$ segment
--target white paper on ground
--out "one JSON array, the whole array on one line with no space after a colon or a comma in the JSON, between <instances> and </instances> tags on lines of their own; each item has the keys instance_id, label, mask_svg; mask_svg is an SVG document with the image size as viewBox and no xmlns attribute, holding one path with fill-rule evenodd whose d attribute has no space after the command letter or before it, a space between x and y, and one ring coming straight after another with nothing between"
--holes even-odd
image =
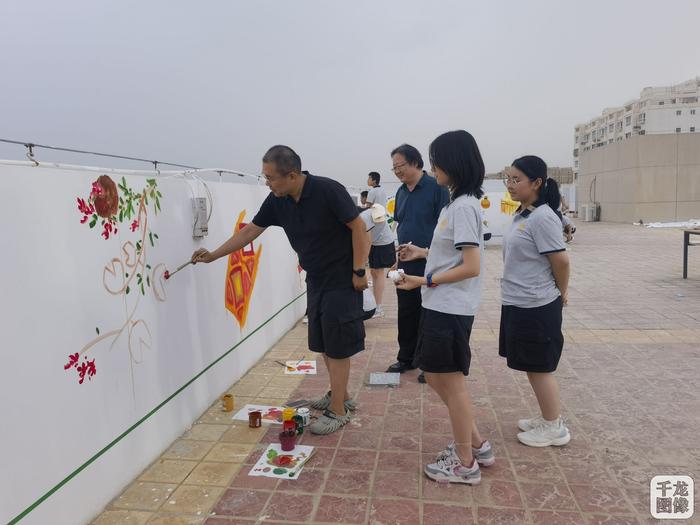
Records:
<instances>
[{"instance_id":1,"label":"white paper on ground","mask_svg":"<svg viewBox=\"0 0 700 525\"><path fill-rule=\"evenodd\" d=\"M373 372L369 376L369 385L400 385L400 373Z\"/></svg>"},{"instance_id":2,"label":"white paper on ground","mask_svg":"<svg viewBox=\"0 0 700 525\"><path fill-rule=\"evenodd\" d=\"M313 446L296 445L293 450L286 452L281 450L281 445L276 443L270 444L250 471L248 476L260 476L284 479L297 479L305 463L312 455L314 450ZM275 457L289 456L292 462L291 466L282 466L275 462Z\"/></svg>"},{"instance_id":3,"label":"white paper on ground","mask_svg":"<svg viewBox=\"0 0 700 525\"><path fill-rule=\"evenodd\" d=\"M317 366L315 360L305 360L299 361L289 360L285 362L286 366L285 371L285 375L317 375Z\"/></svg>"},{"instance_id":4,"label":"white paper on ground","mask_svg":"<svg viewBox=\"0 0 700 525\"><path fill-rule=\"evenodd\" d=\"M260 411L262 415L262 423L275 423L282 424L282 412L283 408L279 407L262 405L247 404L232 417L233 420L249 421L249 412L254 411Z\"/></svg>"}]
</instances>

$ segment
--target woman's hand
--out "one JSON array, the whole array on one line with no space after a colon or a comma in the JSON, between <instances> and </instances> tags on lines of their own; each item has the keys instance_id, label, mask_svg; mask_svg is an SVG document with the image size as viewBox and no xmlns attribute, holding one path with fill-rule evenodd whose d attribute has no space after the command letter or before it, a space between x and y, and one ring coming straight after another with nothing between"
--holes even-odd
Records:
<instances>
[{"instance_id":1,"label":"woman's hand","mask_svg":"<svg viewBox=\"0 0 700 525\"><path fill-rule=\"evenodd\" d=\"M404 290L412 290L426 284L426 278L421 276L417 276L409 275L404 274L402 280L396 283L396 288Z\"/></svg>"}]
</instances>

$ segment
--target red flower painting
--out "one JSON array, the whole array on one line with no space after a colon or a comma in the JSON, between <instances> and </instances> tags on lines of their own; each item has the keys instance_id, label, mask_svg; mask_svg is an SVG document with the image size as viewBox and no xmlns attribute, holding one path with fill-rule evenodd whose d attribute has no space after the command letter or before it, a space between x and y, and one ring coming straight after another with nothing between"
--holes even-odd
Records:
<instances>
[{"instance_id":1,"label":"red flower painting","mask_svg":"<svg viewBox=\"0 0 700 525\"><path fill-rule=\"evenodd\" d=\"M146 179L146 186L140 191L134 191L123 176L118 184L107 175L101 175L91 183L89 196L75 198L80 216L79 222L99 231L102 238L106 241L118 235L122 224L126 223L125 229L130 239L120 239L121 246L118 256L110 260L103 270L103 285L112 296L126 296L137 289L136 300L129 303L126 319L123 325L100 335L100 330L96 327L97 335L77 352L69 355L64 371L76 370L79 385L91 381L96 375L95 359L88 358L88 352L92 352L98 343L111 341L110 349L120 340L126 339L132 361L139 362L133 355L151 346L150 330L144 320L135 319L140 297L145 296L148 289L152 291L157 301L165 301L163 282L165 267L161 263L152 268L147 259L148 246L155 247L159 236L148 227L150 210L156 215L160 210L161 193L158 189L156 179Z\"/></svg>"},{"instance_id":2,"label":"red flower painting","mask_svg":"<svg viewBox=\"0 0 700 525\"><path fill-rule=\"evenodd\" d=\"M119 197L116 184L108 175L101 175L93 185L91 195L97 214L101 217L106 218L110 218L117 213L119 205Z\"/></svg>"},{"instance_id":3,"label":"red flower painting","mask_svg":"<svg viewBox=\"0 0 700 525\"><path fill-rule=\"evenodd\" d=\"M78 373L79 378L78 383L83 385L86 375L89 381L95 376L96 372L95 359L89 360L84 355L82 363L78 353L69 355L69 362L64 365L64 370L68 370L74 367Z\"/></svg>"}]
</instances>

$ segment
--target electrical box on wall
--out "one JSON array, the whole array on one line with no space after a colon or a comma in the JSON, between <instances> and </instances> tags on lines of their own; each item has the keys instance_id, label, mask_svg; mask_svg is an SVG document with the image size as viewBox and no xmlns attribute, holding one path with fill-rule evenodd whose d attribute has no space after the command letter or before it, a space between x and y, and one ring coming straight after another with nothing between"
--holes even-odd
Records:
<instances>
[{"instance_id":1,"label":"electrical box on wall","mask_svg":"<svg viewBox=\"0 0 700 525\"><path fill-rule=\"evenodd\" d=\"M194 223L193 232L193 238L201 238L208 235L207 212L207 202L206 198L197 197L191 199Z\"/></svg>"}]
</instances>

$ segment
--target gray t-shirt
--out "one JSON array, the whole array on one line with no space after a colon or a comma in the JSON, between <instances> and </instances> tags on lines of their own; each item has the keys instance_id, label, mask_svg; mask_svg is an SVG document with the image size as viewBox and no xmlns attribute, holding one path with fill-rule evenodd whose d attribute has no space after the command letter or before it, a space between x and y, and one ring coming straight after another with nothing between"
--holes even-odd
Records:
<instances>
[{"instance_id":1,"label":"gray t-shirt","mask_svg":"<svg viewBox=\"0 0 700 525\"><path fill-rule=\"evenodd\" d=\"M371 244L374 246L381 246L389 244L393 244L394 241L392 232L386 220L379 222L374 222L372 216L372 209L368 208L360 213L361 218L365 224L367 232L370 232L371 240Z\"/></svg>"},{"instance_id":2,"label":"gray t-shirt","mask_svg":"<svg viewBox=\"0 0 700 525\"><path fill-rule=\"evenodd\" d=\"M540 307L550 303L560 296L547 254L566 250L562 233L562 222L552 209L546 203L535 208L531 207L515 214L512 223L503 237L503 250L504 272L501 284L502 304L526 308Z\"/></svg>"},{"instance_id":3,"label":"gray t-shirt","mask_svg":"<svg viewBox=\"0 0 700 525\"><path fill-rule=\"evenodd\" d=\"M368 204L378 204L386 208L387 202L387 197L385 192L383 188L379 187L372 187L368 192L367 200Z\"/></svg>"},{"instance_id":4,"label":"gray t-shirt","mask_svg":"<svg viewBox=\"0 0 700 525\"><path fill-rule=\"evenodd\" d=\"M425 274L437 274L459 266L463 261L462 249L480 249L480 258L483 252L483 227L480 204L477 198L464 195L459 197L442 209L432 239L426 265ZM422 303L425 308L440 312L466 316L474 316L479 306L481 294L481 278L479 276L456 282L441 284L433 288L422 287Z\"/></svg>"}]
</instances>

